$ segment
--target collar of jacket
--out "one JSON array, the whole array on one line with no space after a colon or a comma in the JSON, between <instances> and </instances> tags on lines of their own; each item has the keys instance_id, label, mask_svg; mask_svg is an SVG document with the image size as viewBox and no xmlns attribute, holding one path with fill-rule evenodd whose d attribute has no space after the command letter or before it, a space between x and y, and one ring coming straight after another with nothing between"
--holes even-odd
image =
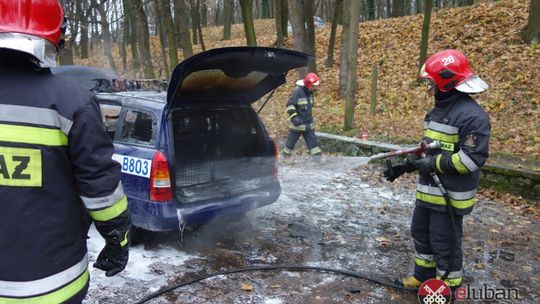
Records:
<instances>
[{"instance_id":1,"label":"collar of jacket","mask_svg":"<svg viewBox=\"0 0 540 304\"><path fill-rule=\"evenodd\" d=\"M438 108L446 108L451 105L457 100L465 94L454 89L453 90L446 92L441 92L438 90L436 90L435 95L435 107Z\"/></svg>"}]
</instances>

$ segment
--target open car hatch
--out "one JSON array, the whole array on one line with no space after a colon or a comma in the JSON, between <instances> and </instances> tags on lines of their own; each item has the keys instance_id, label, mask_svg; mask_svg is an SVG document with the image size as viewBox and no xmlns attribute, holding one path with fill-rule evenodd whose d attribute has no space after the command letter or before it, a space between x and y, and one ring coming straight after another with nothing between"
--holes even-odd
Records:
<instances>
[{"instance_id":1,"label":"open car hatch","mask_svg":"<svg viewBox=\"0 0 540 304\"><path fill-rule=\"evenodd\" d=\"M173 72L169 86L167 96L168 108L174 108L189 104L216 103L253 103L263 96L284 83L287 72L292 69L306 66L311 55L295 51L283 49L262 47L230 47L209 50L190 57L178 65Z\"/></svg>"}]
</instances>

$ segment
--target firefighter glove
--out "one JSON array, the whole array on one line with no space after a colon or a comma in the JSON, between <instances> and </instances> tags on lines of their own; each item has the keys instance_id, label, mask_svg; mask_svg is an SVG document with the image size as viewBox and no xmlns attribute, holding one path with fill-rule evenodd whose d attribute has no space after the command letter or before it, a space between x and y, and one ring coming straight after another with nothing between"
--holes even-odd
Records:
<instances>
[{"instance_id":1,"label":"firefighter glove","mask_svg":"<svg viewBox=\"0 0 540 304\"><path fill-rule=\"evenodd\" d=\"M97 260L93 265L94 267L104 271L107 277L113 276L124 270L127 264L129 256L129 230L123 231L113 230L106 238L106 244L98 256Z\"/></svg>"},{"instance_id":2,"label":"firefighter glove","mask_svg":"<svg viewBox=\"0 0 540 304\"><path fill-rule=\"evenodd\" d=\"M291 121L295 126L299 126L299 125L303 124L303 122L301 118L297 116L294 116L291 120Z\"/></svg>"},{"instance_id":3,"label":"firefighter glove","mask_svg":"<svg viewBox=\"0 0 540 304\"><path fill-rule=\"evenodd\" d=\"M410 162L406 162L406 163L394 165L383 172L384 176L386 180L392 182L399 177L405 173L409 173L414 171L416 169L414 165Z\"/></svg>"},{"instance_id":4,"label":"firefighter glove","mask_svg":"<svg viewBox=\"0 0 540 304\"><path fill-rule=\"evenodd\" d=\"M414 166L421 174L425 174L428 175L432 172L435 172L436 170L435 158L431 155L427 155L426 157L418 159L419 160L414 161Z\"/></svg>"}]
</instances>

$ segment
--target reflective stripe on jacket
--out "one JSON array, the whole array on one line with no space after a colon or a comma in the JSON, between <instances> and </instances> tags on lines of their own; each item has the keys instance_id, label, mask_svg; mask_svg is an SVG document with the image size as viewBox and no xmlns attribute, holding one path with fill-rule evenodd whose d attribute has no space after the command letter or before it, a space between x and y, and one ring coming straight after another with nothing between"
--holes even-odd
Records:
<instances>
[{"instance_id":1,"label":"reflective stripe on jacket","mask_svg":"<svg viewBox=\"0 0 540 304\"><path fill-rule=\"evenodd\" d=\"M99 106L91 93L67 79L53 75L47 70L0 70L0 168L0 213L2 217L0 226L0 303L62 303L85 289L89 281L86 245L86 237L91 221L109 221L124 217L127 212L127 203L120 181L120 165L112 160L113 147L103 127Z\"/></svg>"},{"instance_id":2,"label":"reflective stripe on jacket","mask_svg":"<svg viewBox=\"0 0 540 304\"><path fill-rule=\"evenodd\" d=\"M435 140L441 142L441 148L429 151L435 158L437 172L450 197L452 206L457 214L467 214L471 212L476 202L475 196L480 176L480 167L484 165L488 157L488 148L490 129L489 116L469 95L455 91L442 106L436 103L435 108L426 115L424 123L424 140L430 142ZM424 205L430 208L445 212L446 210L444 197L430 177L421 175L418 184L416 194L417 203Z\"/></svg>"},{"instance_id":3,"label":"reflective stripe on jacket","mask_svg":"<svg viewBox=\"0 0 540 304\"><path fill-rule=\"evenodd\" d=\"M312 127L314 121L312 113L313 105L313 97L311 93L303 86L297 86L293 91L288 101L286 110L290 121L295 117L300 118L301 124L295 126L291 121L290 125L290 129L301 131L305 131L307 125Z\"/></svg>"}]
</instances>

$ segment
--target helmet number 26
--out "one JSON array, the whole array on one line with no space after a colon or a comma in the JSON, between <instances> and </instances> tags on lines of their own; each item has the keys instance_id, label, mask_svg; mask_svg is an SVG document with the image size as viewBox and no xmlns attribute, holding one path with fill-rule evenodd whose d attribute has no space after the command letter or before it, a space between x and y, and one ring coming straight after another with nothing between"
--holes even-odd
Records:
<instances>
[{"instance_id":1,"label":"helmet number 26","mask_svg":"<svg viewBox=\"0 0 540 304\"><path fill-rule=\"evenodd\" d=\"M455 60L453 56L447 56L449 57L442 58L443 66L446 66L450 64L455 62Z\"/></svg>"}]
</instances>

